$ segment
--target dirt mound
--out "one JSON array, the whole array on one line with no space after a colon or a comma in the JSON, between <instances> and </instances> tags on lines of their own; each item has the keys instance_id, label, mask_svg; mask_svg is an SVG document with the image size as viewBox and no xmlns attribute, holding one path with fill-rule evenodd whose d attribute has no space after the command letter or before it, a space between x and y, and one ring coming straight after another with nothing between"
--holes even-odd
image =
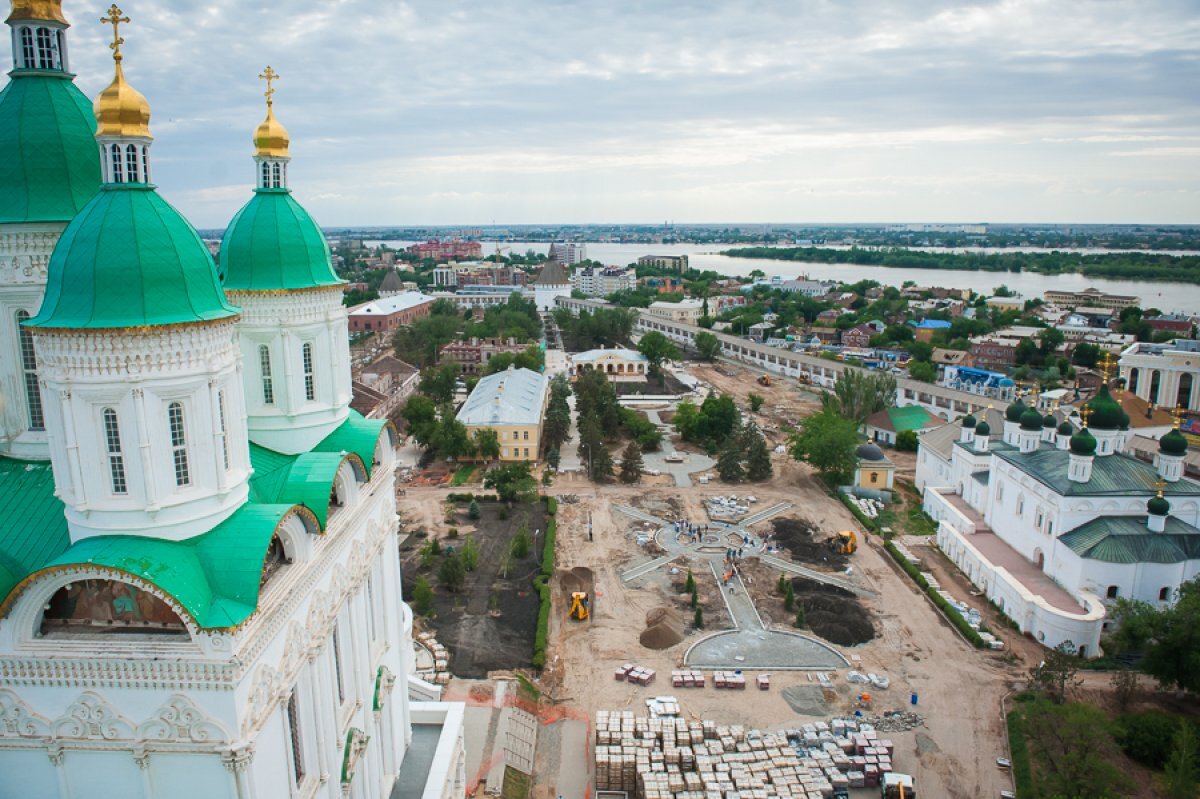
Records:
<instances>
[{"instance_id":1,"label":"dirt mound","mask_svg":"<svg viewBox=\"0 0 1200 799\"><path fill-rule=\"evenodd\" d=\"M574 592L585 592L591 597L594 592L594 577L591 569L584 567L576 567L569 570L559 570L558 575L565 597L569 599Z\"/></svg>"},{"instance_id":2,"label":"dirt mound","mask_svg":"<svg viewBox=\"0 0 1200 799\"><path fill-rule=\"evenodd\" d=\"M831 643L842 646L851 646L868 642L874 638L875 630L868 611L851 592L841 588L827 585L803 578L794 578L792 582L796 606L804 608L806 625L814 634Z\"/></svg>"},{"instance_id":3,"label":"dirt mound","mask_svg":"<svg viewBox=\"0 0 1200 799\"><path fill-rule=\"evenodd\" d=\"M793 559L802 562L825 566L832 569L843 570L848 562L848 557L837 552L825 542L833 532L821 532L812 527L807 521L791 518L773 519L774 540L789 551Z\"/></svg>"},{"instance_id":4,"label":"dirt mound","mask_svg":"<svg viewBox=\"0 0 1200 799\"><path fill-rule=\"evenodd\" d=\"M682 641L684 636L682 619L671 609L663 607L654 609L647 613L646 620L646 628L639 637L641 645L651 649L665 649L675 645Z\"/></svg>"}]
</instances>

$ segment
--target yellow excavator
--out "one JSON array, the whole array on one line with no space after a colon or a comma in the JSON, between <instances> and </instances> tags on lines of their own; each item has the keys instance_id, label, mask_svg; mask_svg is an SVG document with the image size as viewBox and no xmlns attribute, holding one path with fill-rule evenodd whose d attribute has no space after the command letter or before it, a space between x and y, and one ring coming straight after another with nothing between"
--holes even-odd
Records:
<instances>
[{"instance_id":1,"label":"yellow excavator","mask_svg":"<svg viewBox=\"0 0 1200 799\"><path fill-rule=\"evenodd\" d=\"M569 612L569 618L576 620L587 620L590 615L588 604L588 594L585 592L572 592L572 603Z\"/></svg>"},{"instance_id":2,"label":"yellow excavator","mask_svg":"<svg viewBox=\"0 0 1200 799\"><path fill-rule=\"evenodd\" d=\"M828 539L829 545L836 551L841 554L847 555L852 554L856 551L858 547L856 534L852 531L839 531L835 535Z\"/></svg>"},{"instance_id":3,"label":"yellow excavator","mask_svg":"<svg viewBox=\"0 0 1200 799\"><path fill-rule=\"evenodd\" d=\"M758 377L757 381L760 385L768 387L772 385L771 376L763 374Z\"/></svg>"}]
</instances>

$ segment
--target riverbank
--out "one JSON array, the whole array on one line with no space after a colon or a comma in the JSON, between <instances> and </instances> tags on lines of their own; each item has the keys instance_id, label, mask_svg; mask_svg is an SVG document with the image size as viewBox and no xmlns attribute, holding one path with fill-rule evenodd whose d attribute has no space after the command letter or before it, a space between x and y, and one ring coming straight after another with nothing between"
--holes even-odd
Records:
<instances>
[{"instance_id":1,"label":"riverbank","mask_svg":"<svg viewBox=\"0 0 1200 799\"><path fill-rule=\"evenodd\" d=\"M1091 278L1180 282L1200 284L1200 256L1178 256L1146 252L1130 252L1091 254L1053 251L1049 252L964 253L958 252L933 252L903 248L857 248L841 249L810 247L750 247L725 250L720 254L734 258L759 259L812 263L847 264L903 269L956 270L1008 273L1031 272L1048 275L1078 273Z\"/></svg>"}]
</instances>

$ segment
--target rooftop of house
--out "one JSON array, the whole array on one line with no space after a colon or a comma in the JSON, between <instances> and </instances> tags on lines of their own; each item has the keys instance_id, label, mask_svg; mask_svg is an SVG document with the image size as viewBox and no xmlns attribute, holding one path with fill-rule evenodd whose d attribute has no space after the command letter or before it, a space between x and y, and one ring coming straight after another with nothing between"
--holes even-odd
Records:
<instances>
[{"instance_id":1,"label":"rooftop of house","mask_svg":"<svg viewBox=\"0 0 1200 799\"><path fill-rule=\"evenodd\" d=\"M410 309L428 302L433 302L435 298L418 291L410 291L375 300L356 307L350 310L350 315L386 316L402 311Z\"/></svg>"},{"instance_id":2,"label":"rooftop of house","mask_svg":"<svg viewBox=\"0 0 1200 799\"><path fill-rule=\"evenodd\" d=\"M613 356L621 358L627 361L640 362L648 362L646 356L635 350L624 348L600 348L579 353L571 356L572 362L593 362L604 356Z\"/></svg>"},{"instance_id":3,"label":"rooftop of house","mask_svg":"<svg viewBox=\"0 0 1200 799\"><path fill-rule=\"evenodd\" d=\"M540 422L546 398L547 377L528 369L511 367L506 370L481 378L456 416L458 422L468 426L516 425L535 425Z\"/></svg>"},{"instance_id":4,"label":"rooftop of house","mask_svg":"<svg viewBox=\"0 0 1200 799\"><path fill-rule=\"evenodd\" d=\"M946 424L943 420L932 415L921 406L915 405L911 406L887 408L869 416L866 421L867 426L898 433L910 430L919 430L930 427L940 426Z\"/></svg>"},{"instance_id":5,"label":"rooftop of house","mask_svg":"<svg viewBox=\"0 0 1200 799\"><path fill-rule=\"evenodd\" d=\"M1123 452L1093 458L1090 480L1084 483L1068 480L1069 452L1043 442L1038 449L1025 453L1013 448L1002 450L993 448L997 456L1042 483L1061 496L1150 496L1154 494L1159 476L1155 467ZM1200 496L1200 484L1185 479L1172 484L1170 491L1173 495Z\"/></svg>"},{"instance_id":6,"label":"rooftop of house","mask_svg":"<svg viewBox=\"0 0 1200 799\"><path fill-rule=\"evenodd\" d=\"M1200 559L1200 530L1176 517L1166 516L1164 532L1152 532L1147 525L1147 515L1135 516L1101 516L1058 536L1061 541L1082 558L1120 564L1145 563L1176 563Z\"/></svg>"}]
</instances>

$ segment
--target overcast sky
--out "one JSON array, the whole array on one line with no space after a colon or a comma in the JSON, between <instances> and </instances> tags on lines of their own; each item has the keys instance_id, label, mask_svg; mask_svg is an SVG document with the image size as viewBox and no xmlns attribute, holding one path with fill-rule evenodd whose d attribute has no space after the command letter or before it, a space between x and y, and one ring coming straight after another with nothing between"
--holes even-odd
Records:
<instances>
[{"instance_id":1,"label":"overcast sky","mask_svg":"<svg viewBox=\"0 0 1200 799\"><path fill-rule=\"evenodd\" d=\"M250 138L264 111L259 73L268 63L280 73L275 111L292 135L291 183L296 196L323 225L639 222L1033 221L1200 223L1200 0L1006 0L973 4L912 0L747 0L441 1L291 0L267 4L242 0L124 0L126 76L153 105L155 179L164 195L200 227L223 227L249 194L253 174ZM93 98L111 78L107 29L97 22L104 4L64 0L78 85Z\"/></svg>"}]
</instances>

